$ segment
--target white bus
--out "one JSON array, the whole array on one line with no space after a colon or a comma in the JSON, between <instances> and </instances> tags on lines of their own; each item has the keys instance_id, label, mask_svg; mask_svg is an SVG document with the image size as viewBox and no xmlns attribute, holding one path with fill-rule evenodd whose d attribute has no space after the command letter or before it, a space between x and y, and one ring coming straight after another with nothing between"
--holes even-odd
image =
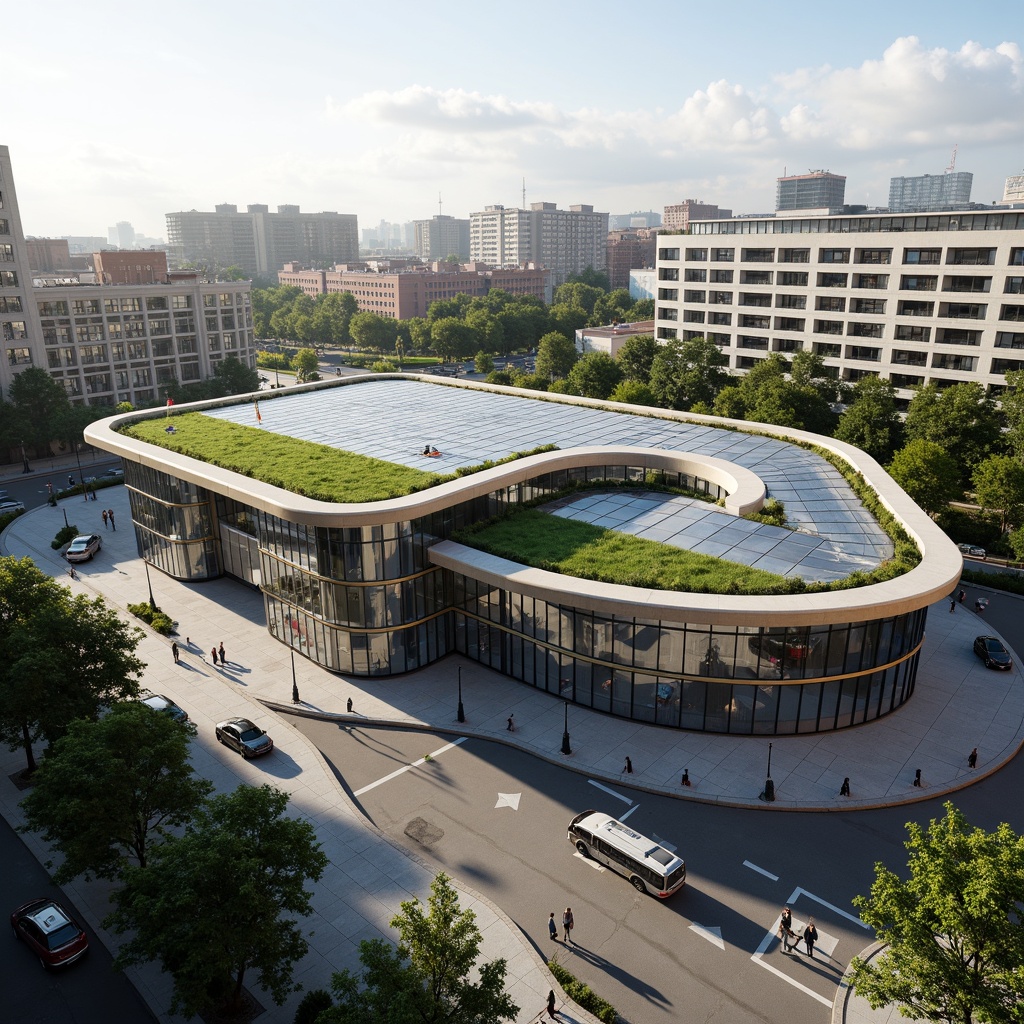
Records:
<instances>
[{"instance_id":1,"label":"white bus","mask_svg":"<svg viewBox=\"0 0 1024 1024\"><path fill-rule=\"evenodd\" d=\"M588 810L574 816L568 826L567 837L581 855L592 858L625 876L637 890L666 898L685 884L686 870L684 861L673 853L607 814Z\"/></svg>"}]
</instances>

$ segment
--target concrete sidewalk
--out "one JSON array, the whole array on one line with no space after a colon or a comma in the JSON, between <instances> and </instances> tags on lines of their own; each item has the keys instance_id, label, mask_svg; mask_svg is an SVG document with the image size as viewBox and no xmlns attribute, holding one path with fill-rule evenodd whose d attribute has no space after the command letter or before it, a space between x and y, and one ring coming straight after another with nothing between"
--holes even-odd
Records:
<instances>
[{"instance_id":1,"label":"concrete sidewalk","mask_svg":"<svg viewBox=\"0 0 1024 1024\"><path fill-rule=\"evenodd\" d=\"M965 604L950 614L947 602L931 608L914 698L886 719L842 732L810 736L742 737L680 732L629 722L570 705L571 756L562 755L563 702L457 655L409 676L363 680L334 676L300 657L294 660L301 707L293 708L290 651L266 632L261 594L231 580L183 585L150 568L154 599L178 624L181 665L174 665L169 640L148 631L138 651L147 665L143 685L180 703L199 727L193 759L197 771L226 791L243 782L271 782L290 791L294 808L314 822L332 864L314 892L316 944L295 975L306 988L327 987L332 970L357 967L359 940L389 933L388 922L402 900L426 894L433 872L373 829L351 805L318 752L275 709L452 732L514 745L546 760L608 782L626 783L621 771L627 754L634 765L629 785L683 799L754 808L839 811L904 803L952 792L1001 767L1024 743L1024 685L1019 668L1007 673L986 671L970 650L974 635L990 629ZM31 557L43 569L65 579L75 592L104 597L117 609L149 598L145 568L137 554L126 490L120 486L102 490L96 503L74 498L29 512L14 522L0 542L3 553ZM529 937L485 899L463 887L485 936L485 956L508 958L511 995L524 1010L519 1020L535 1020L553 983L544 966L545 921ZM213 739L213 723L234 714L246 714L271 732L279 748L273 757L252 763L226 757ZM105 546L95 561L78 566L79 581L68 579L66 562L48 545L63 522L62 507L81 531L101 534ZM107 911L107 888L79 882L69 888L95 927ZM135 972L133 979L157 1013L169 1005L169 985L157 969ZM19 793L10 781L0 783L0 811L14 824L20 823ZM758 799L764 787L769 741L777 800L769 805ZM267 1022L291 1021L298 997L281 1007L268 1006ZM5 779L23 767L23 755L3 752ZM467 723L457 724L457 671L460 667ZM209 650L223 641L228 666L212 666ZM104 529L99 512L113 507L118 530ZM978 769L969 771L965 758L974 745L979 749ZM851 798L838 797L839 787L846 776L851 778ZM563 1019L587 1020L588 1016L569 1005ZM44 861L48 852L31 836L26 839ZM693 787L679 787L682 769L688 769ZM912 786L916 768L922 769L923 788ZM515 714L516 733L506 731L508 714Z\"/></svg>"}]
</instances>

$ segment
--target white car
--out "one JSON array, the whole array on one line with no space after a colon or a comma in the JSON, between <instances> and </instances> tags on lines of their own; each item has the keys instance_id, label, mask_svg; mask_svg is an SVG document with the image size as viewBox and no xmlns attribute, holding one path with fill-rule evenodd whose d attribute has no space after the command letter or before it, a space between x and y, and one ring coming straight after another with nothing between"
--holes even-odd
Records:
<instances>
[{"instance_id":1,"label":"white car","mask_svg":"<svg viewBox=\"0 0 1024 1024\"><path fill-rule=\"evenodd\" d=\"M7 500L5 501L0 501L0 516L8 515L19 512L23 512L27 509L22 502L14 500Z\"/></svg>"},{"instance_id":2,"label":"white car","mask_svg":"<svg viewBox=\"0 0 1024 1024\"><path fill-rule=\"evenodd\" d=\"M97 535L80 535L73 540L67 550L65 557L70 562L81 562L91 560L101 548L101 538Z\"/></svg>"}]
</instances>

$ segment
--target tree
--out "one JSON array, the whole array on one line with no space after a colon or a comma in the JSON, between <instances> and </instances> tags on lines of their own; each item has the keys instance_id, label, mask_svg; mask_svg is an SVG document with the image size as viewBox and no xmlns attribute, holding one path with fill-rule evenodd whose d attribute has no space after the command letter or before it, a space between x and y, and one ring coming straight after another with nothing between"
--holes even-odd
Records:
<instances>
[{"instance_id":1,"label":"tree","mask_svg":"<svg viewBox=\"0 0 1024 1024\"><path fill-rule=\"evenodd\" d=\"M504 331L502 323L498 316L485 309L471 309L465 316L465 324L472 330L480 349L484 352L493 354L504 352Z\"/></svg>"},{"instance_id":2,"label":"tree","mask_svg":"<svg viewBox=\"0 0 1024 1024\"><path fill-rule=\"evenodd\" d=\"M648 385L637 380L623 380L615 388L609 396L610 401L627 404L657 407L658 403Z\"/></svg>"},{"instance_id":3,"label":"tree","mask_svg":"<svg viewBox=\"0 0 1024 1024\"><path fill-rule=\"evenodd\" d=\"M571 369L566 379L569 389L569 393L586 397L604 400L608 397L622 378L622 372L615 360L605 352L588 352L578 359Z\"/></svg>"},{"instance_id":4,"label":"tree","mask_svg":"<svg viewBox=\"0 0 1024 1024\"><path fill-rule=\"evenodd\" d=\"M70 405L67 394L62 386L44 369L37 367L29 367L14 376L8 388L8 396L13 406L16 420L20 425L21 436L17 441L35 445L45 445L56 438L55 424L62 420Z\"/></svg>"},{"instance_id":5,"label":"tree","mask_svg":"<svg viewBox=\"0 0 1024 1024\"><path fill-rule=\"evenodd\" d=\"M959 484L959 467L956 459L935 442L920 439L911 441L896 453L887 470L892 477L915 502L932 515L939 513L951 502L962 497L963 491Z\"/></svg>"},{"instance_id":6,"label":"tree","mask_svg":"<svg viewBox=\"0 0 1024 1024\"><path fill-rule=\"evenodd\" d=\"M904 432L902 422L897 409L895 390L890 382L879 377L871 375L862 378L854 385L852 399L846 410L841 414L834 436L840 440L860 448L884 465L891 460L896 450L901 446Z\"/></svg>"},{"instance_id":7,"label":"tree","mask_svg":"<svg viewBox=\"0 0 1024 1024\"><path fill-rule=\"evenodd\" d=\"M639 382L643 384L649 384L654 359L660 347L652 335L636 335L626 339L620 348L616 357L625 380Z\"/></svg>"},{"instance_id":8,"label":"tree","mask_svg":"<svg viewBox=\"0 0 1024 1024\"><path fill-rule=\"evenodd\" d=\"M174 981L171 1010L189 1016L207 1010L238 1007L247 971L258 971L259 982L279 1006L299 986L292 983L293 967L309 947L293 915L309 915L312 894L304 888L306 880L319 880L328 861L309 822L283 817L289 795L270 786L241 786L230 794L215 797L198 811L184 833L154 848L148 867L129 866L124 873L124 887L112 895L115 909L104 924L120 934L131 931L133 936L122 946L115 963L122 967L158 960Z\"/></svg>"},{"instance_id":9,"label":"tree","mask_svg":"<svg viewBox=\"0 0 1024 1024\"><path fill-rule=\"evenodd\" d=\"M986 459L974 469L972 480L977 503L987 511L992 510L1000 512L1000 533L1005 533L1010 529L1021 525L1024 520L1024 467L1018 459L1005 455L994 455Z\"/></svg>"},{"instance_id":10,"label":"tree","mask_svg":"<svg viewBox=\"0 0 1024 1024\"><path fill-rule=\"evenodd\" d=\"M476 373L485 375L489 374L493 371L495 366L493 356L483 350L476 354L474 362L474 369Z\"/></svg>"},{"instance_id":11,"label":"tree","mask_svg":"<svg viewBox=\"0 0 1024 1024\"><path fill-rule=\"evenodd\" d=\"M627 289L617 289L606 295L602 295L594 305L589 322L589 326L598 326L616 323L623 323L629 320L633 302Z\"/></svg>"},{"instance_id":12,"label":"tree","mask_svg":"<svg viewBox=\"0 0 1024 1024\"><path fill-rule=\"evenodd\" d=\"M651 391L660 407L688 411L696 402L711 404L731 379L725 368L728 364L728 359L715 343L703 338L694 338L686 341L672 340L657 349L652 365L649 382Z\"/></svg>"},{"instance_id":13,"label":"tree","mask_svg":"<svg viewBox=\"0 0 1024 1024\"><path fill-rule=\"evenodd\" d=\"M101 720L72 722L66 735L57 741L36 772L32 791L22 803L28 820L18 831L37 831L66 858L53 877L61 885L82 874L114 879L121 874L126 853L145 868L153 838L166 838L168 829L186 824L213 787L209 781L195 777L189 761L189 740L197 734L194 724L178 721L139 702L117 702Z\"/></svg>"},{"instance_id":14,"label":"tree","mask_svg":"<svg viewBox=\"0 0 1024 1024\"><path fill-rule=\"evenodd\" d=\"M1024 458L1024 370L1016 370L1005 373L1006 388L1000 397L1001 411L1007 426L1006 438L1011 449L1019 458Z\"/></svg>"},{"instance_id":15,"label":"tree","mask_svg":"<svg viewBox=\"0 0 1024 1024\"><path fill-rule=\"evenodd\" d=\"M319 379L318 369L319 361L315 351L311 348L303 348L298 351L291 361L296 373L297 382L315 381Z\"/></svg>"},{"instance_id":16,"label":"tree","mask_svg":"<svg viewBox=\"0 0 1024 1024\"><path fill-rule=\"evenodd\" d=\"M540 340L535 363L536 375L550 381L567 376L578 357L575 344L565 335L556 331L545 334Z\"/></svg>"},{"instance_id":17,"label":"tree","mask_svg":"<svg viewBox=\"0 0 1024 1024\"><path fill-rule=\"evenodd\" d=\"M596 303L605 296L605 290L578 282L570 282L562 285L555 290L553 297L553 305L565 305L578 307L586 311L588 317L593 313Z\"/></svg>"},{"instance_id":18,"label":"tree","mask_svg":"<svg viewBox=\"0 0 1024 1024\"><path fill-rule=\"evenodd\" d=\"M910 878L904 880L881 863L875 864L875 878L870 895L853 899L863 919L887 946L873 963L854 958L852 985L876 1009L895 1001L908 1016L954 1024L998 1024L1021 1020L1021 1001L1024 997L1024 925L1021 920L1021 906L1024 901L1024 840L1003 822L992 834L970 826L963 815L951 802L946 802L944 819L932 819L926 831L914 821L907 824Z\"/></svg>"},{"instance_id":19,"label":"tree","mask_svg":"<svg viewBox=\"0 0 1024 1024\"><path fill-rule=\"evenodd\" d=\"M637 299L630 311L630 319L633 321L653 320L655 313L655 302L653 298Z\"/></svg>"},{"instance_id":20,"label":"tree","mask_svg":"<svg viewBox=\"0 0 1024 1024\"><path fill-rule=\"evenodd\" d=\"M470 296L461 292L452 298L435 300L428 305L427 318L431 321L447 318L454 318L460 321L464 318L471 302Z\"/></svg>"},{"instance_id":21,"label":"tree","mask_svg":"<svg viewBox=\"0 0 1024 1024\"><path fill-rule=\"evenodd\" d=\"M347 971L334 974L331 985L339 1005L321 1014L317 1024L485 1024L514 1019L520 1010L504 990L507 964L503 957L477 966L482 936L472 910L460 910L458 895L447 875L441 873L432 881L427 913L418 899L401 902L401 913L393 918L390 925L398 930L400 939L397 949L381 938L360 942L360 959L364 969L360 978Z\"/></svg>"},{"instance_id":22,"label":"tree","mask_svg":"<svg viewBox=\"0 0 1024 1024\"><path fill-rule=\"evenodd\" d=\"M475 349L476 338L474 330L462 320L456 317L445 317L431 321L431 348L445 362L465 358Z\"/></svg>"},{"instance_id":23,"label":"tree","mask_svg":"<svg viewBox=\"0 0 1024 1024\"><path fill-rule=\"evenodd\" d=\"M354 314L350 319L349 330L353 342L360 348L383 353L393 350L395 338L395 321L372 312L366 311Z\"/></svg>"},{"instance_id":24,"label":"tree","mask_svg":"<svg viewBox=\"0 0 1024 1024\"><path fill-rule=\"evenodd\" d=\"M947 451L956 453L959 479L963 487L969 482L972 469L989 455L1000 453L1002 446L1001 423L994 401L978 382L963 382L940 390L934 382L918 389L908 408L906 420L906 435L909 440L923 439L935 442Z\"/></svg>"},{"instance_id":25,"label":"tree","mask_svg":"<svg viewBox=\"0 0 1024 1024\"><path fill-rule=\"evenodd\" d=\"M598 271L592 266L588 265L581 273L575 274L570 274L567 278L567 283L579 283L599 289L606 292L610 290L610 283L607 271Z\"/></svg>"},{"instance_id":26,"label":"tree","mask_svg":"<svg viewBox=\"0 0 1024 1024\"><path fill-rule=\"evenodd\" d=\"M32 745L41 738L51 745L63 736L75 719L96 720L103 706L139 695L138 677L145 666L134 654L142 632L124 621L99 598L91 601L82 595L72 596L69 590L38 569L29 558L0 557L0 739L12 749L24 748L29 773L36 769Z\"/></svg>"},{"instance_id":27,"label":"tree","mask_svg":"<svg viewBox=\"0 0 1024 1024\"><path fill-rule=\"evenodd\" d=\"M234 356L228 356L214 364L214 386L210 391L217 391L210 397L219 397L242 394L257 391L259 387L259 375L258 371L247 366Z\"/></svg>"},{"instance_id":28,"label":"tree","mask_svg":"<svg viewBox=\"0 0 1024 1024\"><path fill-rule=\"evenodd\" d=\"M589 315L585 309L578 305L556 303L548 309L548 320L550 329L561 333L568 338L575 338L575 332L588 325Z\"/></svg>"}]
</instances>

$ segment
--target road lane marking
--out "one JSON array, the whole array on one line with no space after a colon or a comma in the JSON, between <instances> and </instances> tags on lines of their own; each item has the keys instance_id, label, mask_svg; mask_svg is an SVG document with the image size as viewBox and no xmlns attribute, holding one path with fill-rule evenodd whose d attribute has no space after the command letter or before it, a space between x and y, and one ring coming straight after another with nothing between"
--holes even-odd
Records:
<instances>
[{"instance_id":1,"label":"road lane marking","mask_svg":"<svg viewBox=\"0 0 1024 1024\"><path fill-rule=\"evenodd\" d=\"M604 872L605 870L604 866L586 855L580 853L578 850L574 852L573 856L583 861L592 868L600 872Z\"/></svg>"},{"instance_id":2,"label":"road lane marking","mask_svg":"<svg viewBox=\"0 0 1024 1024\"><path fill-rule=\"evenodd\" d=\"M766 877L773 881L778 881L780 877L758 866L747 860L743 861L743 866L744 866Z\"/></svg>"},{"instance_id":3,"label":"road lane marking","mask_svg":"<svg viewBox=\"0 0 1024 1024\"><path fill-rule=\"evenodd\" d=\"M589 779L588 782L592 785L606 793L624 802L628 805L632 805L633 801L629 798L602 784L593 779Z\"/></svg>"},{"instance_id":4,"label":"road lane marking","mask_svg":"<svg viewBox=\"0 0 1024 1024\"><path fill-rule=\"evenodd\" d=\"M710 942L718 948L724 950L724 943L722 937L721 928L716 926L706 926L693 922L689 927L690 930Z\"/></svg>"},{"instance_id":5,"label":"road lane marking","mask_svg":"<svg viewBox=\"0 0 1024 1024\"><path fill-rule=\"evenodd\" d=\"M495 805L495 809L503 807L509 807L516 811L518 810L522 793L499 793L497 801Z\"/></svg>"},{"instance_id":6,"label":"road lane marking","mask_svg":"<svg viewBox=\"0 0 1024 1024\"><path fill-rule=\"evenodd\" d=\"M635 804L618 819L622 822L625 822L631 814L638 809L640 805L638 803Z\"/></svg>"},{"instance_id":7,"label":"road lane marking","mask_svg":"<svg viewBox=\"0 0 1024 1024\"><path fill-rule=\"evenodd\" d=\"M418 767L439 756L449 750L464 742L469 737L460 737L455 741L445 745L413 763L405 766L369 784L354 792L353 796L358 797L414 768Z\"/></svg>"}]
</instances>

